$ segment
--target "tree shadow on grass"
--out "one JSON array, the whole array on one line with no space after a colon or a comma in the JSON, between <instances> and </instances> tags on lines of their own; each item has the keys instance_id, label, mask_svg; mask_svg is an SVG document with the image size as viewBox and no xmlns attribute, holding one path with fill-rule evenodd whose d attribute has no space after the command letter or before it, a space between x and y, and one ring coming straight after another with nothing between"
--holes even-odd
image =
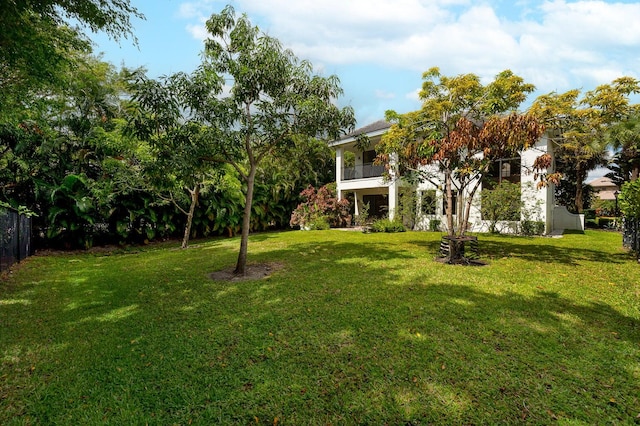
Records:
<instances>
[{"instance_id":1,"label":"tree shadow on grass","mask_svg":"<svg viewBox=\"0 0 640 426\"><path fill-rule=\"evenodd\" d=\"M480 256L484 258L494 258L511 257L533 262L550 263L560 263L570 265L578 265L582 262L599 262L620 264L627 263L630 258L629 254L623 252L617 253L604 252L600 250L575 247L568 247L552 245L546 242L540 242L540 238L530 238L526 239L520 238L516 240L504 238L499 240L485 239L479 238L478 244Z\"/></svg>"},{"instance_id":2,"label":"tree shadow on grass","mask_svg":"<svg viewBox=\"0 0 640 426\"><path fill-rule=\"evenodd\" d=\"M11 304L0 304L1 318L18 318L12 325L14 341L4 339L0 389L15 418L28 418L41 423L88 421L171 423L222 423L283 422L294 424L463 424L520 423L546 424L561 421L592 423L629 423L640 412L638 362L640 355L640 322L603 303L571 300L554 293L540 291L527 296L513 292L487 293L469 284L435 281L430 272L407 278L403 273L407 263L420 262L420 254L387 246L382 240L364 243L316 240L250 254L250 262L282 261L287 266L268 279L233 284L183 278L182 272L154 271L154 281L141 284L132 269L128 281L116 283L91 275L91 265L78 268L54 289L41 285L11 290ZM541 255L526 252L528 245L505 241L517 255L535 261L560 255L545 245ZM575 256L559 261L570 264L595 260L597 251L580 249ZM185 269L204 263L195 250L181 258ZM438 241L414 242L429 252L437 250ZM236 249L230 247L218 255L229 260ZM504 241L489 241L497 251Z\"/></svg>"},{"instance_id":3,"label":"tree shadow on grass","mask_svg":"<svg viewBox=\"0 0 640 426\"><path fill-rule=\"evenodd\" d=\"M578 304L552 293L541 292L531 297L510 293L500 295L484 293L471 286L440 284L399 288L394 282L392 291L397 299L397 306L390 306L386 298L367 297L361 310L357 305L350 308L365 316L348 327L337 318L325 322L320 332L327 341L335 340L337 336L349 336L311 369L313 378L331 373L332 380L319 380L330 389L317 395L323 402L338 404L352 423L383 422L411 424L476 424L502 422L544 424L560 420L603 423L632 421L640 412L637 364L640 322L602 303Z\"/></svg>"},{"instance_id":4,"label":"tree shadow on grass","mask_svg":"<svg viewBox=\"0 0 640 426\"><path fill-rule=\"evenodd\" d=\"M426 253L435 257L439 256L440 244L440 237L436 240L429 239L421 240L412 240L407 243L413 244L424 249L425 253ZM429 237L434 238L430 234Z\"/></svg>"},{"instance_id":5,"label":"tree shadow on grass","mask_svg":"<svg viewBox=\"0 0 640 426\"><path fill-rule=\"evenodd\" d=\"M635 359L639 340L637 319L624 316L604 303L577 304L556 294L541 292L532 298L513 293L498 295L482 293L470 286L442 285L412 288L411 292L427 301L423 307L412 305L410 319L396 317L392 322L398 326L397 334L406 337L405 346L399 350L408 352L399 356L392 354L399 346L389 345L387 350L390 372L405 378L392 381L389 402L394 402L399 420L429 423L479 423L503 421L509 423L520 422L547 423L559 420L575 420L588 423L630 421L638 414L638 390ZM366 419L367 411L354 414Z\"/></svg>"}]
</instances>

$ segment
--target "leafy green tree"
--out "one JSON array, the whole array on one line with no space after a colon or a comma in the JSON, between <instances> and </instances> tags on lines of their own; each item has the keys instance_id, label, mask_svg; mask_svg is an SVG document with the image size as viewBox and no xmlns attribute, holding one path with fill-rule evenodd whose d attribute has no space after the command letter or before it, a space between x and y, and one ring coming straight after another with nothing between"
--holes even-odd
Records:
<instances>
[{"instance_id":1,"label":"leafy green tree","mask_svg":"<svg viewBox=\"0 0 640 426\"><path fill-rule=\"evenodd\" d=\"M575 191L578 184L578 176L576 168L570 155L558 155L555 159L555 167L562 171L554 191L555 201L558 205L566 207L568 211L576 214L578 213L576 201L576 195L579 194L582 199L583 210L590 208L594 197L594 191L591 186L582 181L581 185L582 187L580 191Z\"/></svg>"},{"instance_id":2,"label":"leafy green tree","mask_svg":"<svg viewBox=\"0 0 640 426\"><path fill-rule=\"evenodd\" d=\"M72 1L52 0L30 1L0 0L0 65L0 88L18 84L20 79L28 79L31 83L50 80L57 75L56 70L59 65L73 59L72 52L78 49L86 51L91 44L77 25L88 27L92 32L103 31L117 40L123 37L133 37L130 17L145 18L142 14L126 0L103 0L99 2L91 0L78 0Z\"/></svg>"},{"instance_id":3,"label":"leafy green tree","mask_svg":"<svg viewBox=\"0 0 640 426\"><path fill-rule=\"evenodd\" d=\"M281 229L289 227L291 213L301 201L301 192L310 185L314 187L320 187L335 181L335 159L333 151L326 142L313 138L296 135L293 140L291 145L284 147L282 151L266 157L258 168L257 173L252 215L252 230L263 230L269 228L276 228Z\"/></svg>"},{"instance_id":4,"label":"leafy green tree","mask_svg":"<svg viewBox=\"0 0 640 426\"><path fill-rule=\"evenodd\" d=\"M42 228L50 239L59 241L63 245L84 247L91 244L90 239L80 241L91 233L91 226L99 217L99 209L91 196L93 180L101 178L99 156L105 154L97 152L102 145L105 136L111 129L111 121L115 116L115 103L119 102L116 86L117 76L112 67L89 55L77 58L77 67L73 70L67 69L60 77L66 83L56 88L52 87L42 99L32 102L25 115L4 123L0 138L4 151L2 157L5 167L0 174L4 198L13 204L28 206L38 214L34 219L34 226ZM75 230L70 223L87 224Z\"/></svg>"},{"instance_id":5,"label":"leafy green tree","mask_svg":"<svg viewBox=\"0 0 640 426\"><path fill-rule=\"evenodd\" d=\"M140 69L131 76L130 89L134 95L129 120L131 130L136 137L150 144L156 158L153 177L158 188L169 192L171 201L187 216L182 244L182 248L187 248L195 210L203 187L214 182L216 178L216 170L209 159L215 154L215 140L219 131L213 126L205 127L196 111L201 111L216 107L218 103L216 96L222 91L222 81L217 75L201 68L190 75L183 73L178 73L160 80L149 79ZM189 209L181 207L180 198L174 196L173 191L177 187L189 194Z\"/></svg>"},{"instance_id":6,"label":"leafy green tree","mask_svg":"<svg viewBox=\"0 0 640 426\"><path fill-rule=\"evenodd\" d=\"M66 86L66 74L69 69L74 69L84 56L91 53L91 42L82 31L86 28L94 32L103 31L116 40L123 38L134 38L130 17L145 18L128 0L79 0L73 1L51 0L34 1L28 0L0 0L0 86L0 122L9 122L18 123L30 116L38 104L49 95L51 90L58 90Z\"/></svg>"},{"instance_id":7,"label":"leafy green tree","mask_svg":"<svg viewBox=\"0 0 640 426\"><path fill-rule=\"evenodd\" d=\"M509 181L503 181L492 189L483 189L481 193L481 209L482 219L489 221L489 232L494 233L499 232L498 225L498 221L519 221L521 216L521 211L523 204L520 185L508 182Z\"/></svg>"},{"instance_id":8,"label":"leafy green tree","mask_svg":"<svg viewBox=\"0 0 640 426\"><path fill-rule=\"evenodd\" d=\"M205 64L225 78L230 90L223 100L225 111L217 111L217 120L226 120L227 136L219 140L223 160L233 165L246 183L246 196L240 249L235 271L239 275L244 275L247 258L247 251L257 167L270 155L280 156L283 148L292 145L295 135L301 135L336 138L344 128L353 126L353 112L351 108L338 108L333 102L342 92L336 75L327 78L314 74L310 62L298 60L292 52L283 48L278 40L263 33L251 24L246 15L236 18L234 9L229 5L218 14L213 14L206 24L211 37L206 41ZM214 113L209 113L209 118L214 121ZM244 161L237 160L241 152Z\"/></svg>"},{"instance_id":9,"label":"leafy green tree","mask_svg":"<svg viewBox=\"0 0 640 426\"><path fill-rule=\"evenodd\" d=\"M607 143L606 135L613 125L625 120L632 111L629 101L629 95L639 91L638 81L629 77L622 77L609 84L598 86L595 90L587 92L581 99L579 90L571 90L562 94L552 93L540 96L533 103L530 112L543 121L547 128L552 129L551 137L559 163L572 167L575 173L575 211L581 214L585 201L583 192L584 182L589 171L605 163Z\"/></svg>"},{"instance_id":10,"label":"leafy green tree","mask_svg":"<svg viewBox=\"0 0 640 426\"><path fill-rule=\"evenodd\" d=\"M626 119L615 124L609 128L606 137L607 141L616 151L613 161L607 166L610 168L614 167L617 172L611 176L616 184L621 186L624 182L637 180L640 175L640 112L637 105L635 105L632 112Z\"/></svg>"},{"instance_id":11,"label":"leafy green tree","mask_svg":"<svg viewBox=\"0 0 640 426\"><path fill-rule=\"evenodd\" d=\"M447 229L450 236L465 236L473 198L491 164L497 159L513 156L515 152L533 145L541 136L543 128L532 115L515 113L517 108L534 88L508 70L499 73L494 81L485 86L480 83L480 78L472 73L452 77L442 76L438 68L432 68L423 74L424 82L420 94L423 104L420 110L399 116L393 111L387 113L387 119L394 123L377 148L380 160L389 163L391 176L404 178L410 181L429 181L435 186L444 188L446 203ZM453 199L458 201L458 223L453 220Z\"/></svg>"},{"instance_id":12,"label":"leafy green tree","mask_svg":"<svg viewBox=\"0 0 640 426\"><path fill-rule=\"evenodd\" d=\"M33 104L21 121L4 123L0 128L0 139L3 149L1 158L0 183L3 198L13 204L28 206L38 214L34 219L34 227L50 237L46 242L66 246L88 247L99 235L99 242L123 241L139 235L141 240L154 238L157 230L156 221L158 214L165 218L166 208L159 213L156 197L143 174L144 166L150 159L148 144L123 136L124 121L121 117L125 95L121 75L114 67L93 56L79 57L76 66L63 74L64 84L57 88L51 87L46 96ZM62 221L84 223L81 229L73 230ZM82 200L77 209L72 208L77 200Z\"/></svg>"},{"instance_id":13,"label":"leafy green tree","mask_svg":"<svg viewBox=\"0 0 640 426\"><path fill-rule=\"evenodd\" d=\"M640 231L640 178L623 184L618 200L618 206L624 217L623 245L630 248L635 251L640 262L640 239L638 235Z\"/></svg>"}]
</instances>

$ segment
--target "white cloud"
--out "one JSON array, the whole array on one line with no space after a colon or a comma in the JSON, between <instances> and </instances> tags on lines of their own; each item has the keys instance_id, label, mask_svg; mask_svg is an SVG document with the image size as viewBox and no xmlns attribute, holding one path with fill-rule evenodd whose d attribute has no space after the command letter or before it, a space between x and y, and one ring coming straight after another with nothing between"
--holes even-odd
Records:
<instances>
[{"instance_id":1,"label":"white cloud","mask_svg":"<svg viewBox=\"0 0 640 426\"><path fill-rule=\"evenodd\" d=\"M407 93L405 96L405 98L411 101L415 101L419 102L420 100L420 96L419 96L421 89L422 88L417 88L411 92Z\"/></svg>"},{"instance_id":2,"label":"white cloud","mask_svg":"<svg viewBox=\"0 0 640 426\"><path fill-rule=\"evenodd\" d=\"M185 28L190 35L197 40L203 41L208 38L209 34L205 26L206 21L204 17L199 19L200 23L198 24L188 24Z\"/></svg>"},{"instance_id":3,"label":"white cloud","mask_svg":"<svg viewBox=\"0 0 640 426\"><path fill-rule=\"evenodd\" d=\"M178 17L188 19L196 17L197 19L201 15L200 11L200 7L196 4L192 3L182 3L179 7L177 14Z\"/></svg>"},{"instance_id":4,"label":"white cloud","mask_svg":"<svg viewBox=\"0 0 640 426\"><path fill-rule=\"evenodd\" d=\"M376 90L375 91L375 97L378 99L393 99L396 97L395 93L390 92L378 89Z\"/></svg>"},{"instance_id":5,"label":"white cloud","mask_svg":"<svg viewBox=\"0 0 640 426\"><path fill-rule=\"evenodd\" d=\"M551 2L545 2L541 8L545 16L544 24L546 29L551 29L555 35L561 36L563 41L582 44L587 43L593 47L613 44L620 45L637 45L640 41L640 27L634 24L640 16L640 4L636 3L630 4L617 3L613 4L600 1L581 1L569 3L563 0L556 0Z\"/></svg>"},{"instance_id":6,"label":"white cloud","mask_svg":"<svg viewBox=\"0 0 640 426\"><path fill-rule=\"evenodd\" d=\"M352 65L414 71L418 81L422 72L433 66L439 66L444 74L475 73L486 81L507 67L537 86L539 92L564 91L575 88L591 89L621 75L637 75L640 58L640 17L640 2L624 3L596 0L549 0L545 1L523 0L508 2L501 0L485 0L481 2L469 0L298 0L237 0L232 3L238 13L245 12L261 29L278 38L298 56L331 70ZM192 20L187 29L198 40L205 39L204 21L210 14L219 12L226 3L212 0L186 2L181 8L181 14ZM386 88L372 96L379 97L394 90ZM415 92L409 96L415 101Z\"/></svg>"}]
</instances>

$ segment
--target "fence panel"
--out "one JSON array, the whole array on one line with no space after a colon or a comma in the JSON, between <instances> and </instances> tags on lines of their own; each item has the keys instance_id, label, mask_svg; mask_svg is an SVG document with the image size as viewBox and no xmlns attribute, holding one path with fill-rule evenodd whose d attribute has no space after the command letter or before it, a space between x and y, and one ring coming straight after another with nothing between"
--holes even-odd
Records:
<instances>
[{"instance_id":1,"label":"fence panel","mask_svg":"<svg viewBox=\"0 0 640 426\"><path fill-rule=\"evenodd\" d=\"M32 239L32 220L30 216L24 215L19 215L19 227L18 250L18 260L20 261L33 254Z\"/></svg>"},{"instance_id":2,"label":"fence panel","mask_svg":"<svg viewBox=\"0 0 640 426\"><path fill-rule=\"evenodd\" d=\"M31 233L32 231L31 218L25 215L21 215L16 211L12 209L0 208L0 271L4 271L15 262L22 260L32 254Z\"/></svg>"},{"instance_id":3,"label":"fence panel","mask_svg":"<svg viewBox=\"0 0 640 426\"><path fill-rule=\"evenodd\" d=\"M632 220L626 219L624 220L623 235L623 245L628 248L640 254L640 220L636 219Z\"/></svg>"}]
</instances>

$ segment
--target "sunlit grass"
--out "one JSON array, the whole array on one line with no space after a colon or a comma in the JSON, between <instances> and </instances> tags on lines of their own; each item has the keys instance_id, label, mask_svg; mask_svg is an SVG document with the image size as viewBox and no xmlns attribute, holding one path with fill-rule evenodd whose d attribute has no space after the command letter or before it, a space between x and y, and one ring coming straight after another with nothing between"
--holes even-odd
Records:
<instances>
[{"instance_id":1,"label":"sunlit grass","mask_svg":"<svg viewBox=\"0 0 640 426\"><path fill-rule=\"evenodd\" d=\"M199 241L189 250L178 250L174 243L111 253L47 255L27 259L0 287L0 424L433 424L558 423L571 424L637 423L640 412L640 266L621 247L620 234L593 231L560 239L480 236L481 255L488 267L451 266L434 262L440 235L431 233L370 234L336 231L265 233L252 236L249 261L278 263L284 267L265 279L231 283L209 280L208 273L234 265L238 239Z\"/></svg>"}]
</instances>

